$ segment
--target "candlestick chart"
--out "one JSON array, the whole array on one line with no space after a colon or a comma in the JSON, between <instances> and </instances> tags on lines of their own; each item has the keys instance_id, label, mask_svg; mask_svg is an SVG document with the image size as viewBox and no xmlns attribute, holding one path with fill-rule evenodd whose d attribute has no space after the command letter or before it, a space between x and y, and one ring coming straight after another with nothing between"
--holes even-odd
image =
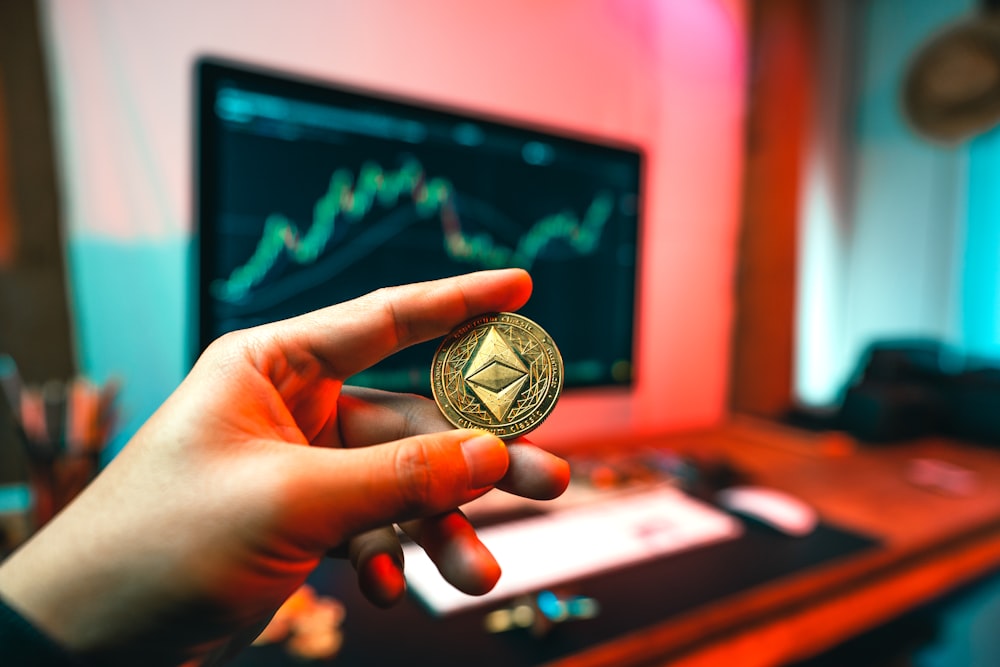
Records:
<instances>
[{"instance_id":1,"label":"candlestick chart","mask_svg":"<svg viewBox=\"0 0 1000 667\"><path fill-rule=\"evenodd\" d=\"M427 174L421 162L409 158L395 169L387 169L372 161L365 162L355 175L350 169L337 169L331 176L327 190L313 204L311 220L297 223L281 212L273 212L264 219L259 238L248 257L224 277L214 281L211 288L216 299L237 304L263 285L275 295L268 302L321 281L333 280L337 274L363 262L368 254L377 250L387 238L417 224L436 226L442 249L449 260L475 268L520 267L531 270L540 256L557 243L564 254L584 256L594 252L616 204L610 191L595 192L582 210L563 209L554 211L526 224L519 221L513 238L503 239L485 229L472 230L459 212L461 196L449 178ZM504 214L481 200L473 209L480 224L491 219L503 222ZM315 271L274 276L281 264ZM497 225L509 229L516 225Z\"/></svg>"}]
</instances>

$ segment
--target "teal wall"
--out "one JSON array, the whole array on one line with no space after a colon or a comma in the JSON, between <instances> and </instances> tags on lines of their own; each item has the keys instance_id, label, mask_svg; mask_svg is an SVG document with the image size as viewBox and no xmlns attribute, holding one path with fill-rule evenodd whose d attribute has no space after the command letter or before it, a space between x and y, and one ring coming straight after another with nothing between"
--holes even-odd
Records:
<instances>
[{"instance_id":1,"label":"teal wall","mask_svg":"<svg viewBox=\"0 0 1000 667\"><path fill-rule=\"evenodd\" d=\"M193 341L188 334L192 321L190 309L194 302L187 297L189 287L191 243L189 237L160 239L149 241L83 237L74 237L69 242L67 258L75 319L79 364L82 372L98 381L116 378L121 381L120 407L121 415L117 434L108 452L111 457L178 384L188 369Z\"/></svg>"},{"instance_id":2,"label":"teal wall","mask_svg":"<svg viewBox=\"0 0 1000 667\"><path fill-rule=\"evenodd\" d=\"M1000 360L1000 128L974 138L969 147L967 209L962 264L960 301L961 311L961 335L970 354Z\"/></svg>"}]
</instances>

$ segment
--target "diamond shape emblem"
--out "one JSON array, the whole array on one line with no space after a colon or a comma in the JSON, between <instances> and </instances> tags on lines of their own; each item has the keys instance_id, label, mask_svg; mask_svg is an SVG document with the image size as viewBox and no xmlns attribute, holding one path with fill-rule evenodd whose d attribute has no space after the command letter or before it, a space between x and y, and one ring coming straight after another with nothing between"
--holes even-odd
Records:
<instances>
[{"instance_id":1,"label":"diamond shape emblem","mask_svg":"<svg viewBox=\"0 0 1000 667\"><path fill-rule=\"evenodd\" d=\"M498 393L524 377L525 373L519 369L513 368L497 361L493 361L483 368L467 378L468 382L493 392Z\"/></svg>"},{"instance_id":2,"label":"diamond shape emblem","mask_svg":"<svg viewBox=\"0 0 1000 667\"><path fill-rule=\"evenodd\" d=\"M493 326L484 336L466 369L465 380L471 389L493 415L501 421L506 415L528 377L528 370L523 361L510 344Z\"/></svg>"}]
</instances>

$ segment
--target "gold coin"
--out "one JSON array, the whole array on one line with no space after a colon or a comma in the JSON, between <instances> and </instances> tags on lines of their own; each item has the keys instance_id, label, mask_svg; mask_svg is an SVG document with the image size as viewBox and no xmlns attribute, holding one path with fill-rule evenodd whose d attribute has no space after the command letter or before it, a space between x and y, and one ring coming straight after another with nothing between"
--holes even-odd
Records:
<instances>
[{"instance_id":1,"label":"gold coin","mask_svg":"<svg viewBox=\"0 0 1000 667\"><path fill-rule=\"evenodd\" d=\"M550 336L536 322L515 313L505 312L481 315L460 325L445 337L434 356L431 369L431 384L434 398L445 417L456 427L481 429L505 439L513 438L533 430L551 413L561 393L564 373L561 356Z\"/></svg>"}]
</instances>

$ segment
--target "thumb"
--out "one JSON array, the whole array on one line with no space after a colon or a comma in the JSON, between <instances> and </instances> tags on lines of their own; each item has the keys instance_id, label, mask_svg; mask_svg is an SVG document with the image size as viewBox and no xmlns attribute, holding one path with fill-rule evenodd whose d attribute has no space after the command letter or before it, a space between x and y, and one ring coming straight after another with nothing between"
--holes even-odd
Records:
<instances>
[{"instance_id":1,"label":"thumb","mask_svg":"<svg viewBox=\"0 0 1000 667\"><path fill-rule=\"evenodd\" d=\"M336 542L377 527L442 513L480 496L505 475L509 462L508 452L502 440L490 434L474 430L453 430L436 433L419 435L383 444L353 449L302 448L301 452L308 455L305 467L308 481L303 487L316 494L313 498L326 512L324 523L338 532L333 537Z\"/></svg>"}]
</instances>

